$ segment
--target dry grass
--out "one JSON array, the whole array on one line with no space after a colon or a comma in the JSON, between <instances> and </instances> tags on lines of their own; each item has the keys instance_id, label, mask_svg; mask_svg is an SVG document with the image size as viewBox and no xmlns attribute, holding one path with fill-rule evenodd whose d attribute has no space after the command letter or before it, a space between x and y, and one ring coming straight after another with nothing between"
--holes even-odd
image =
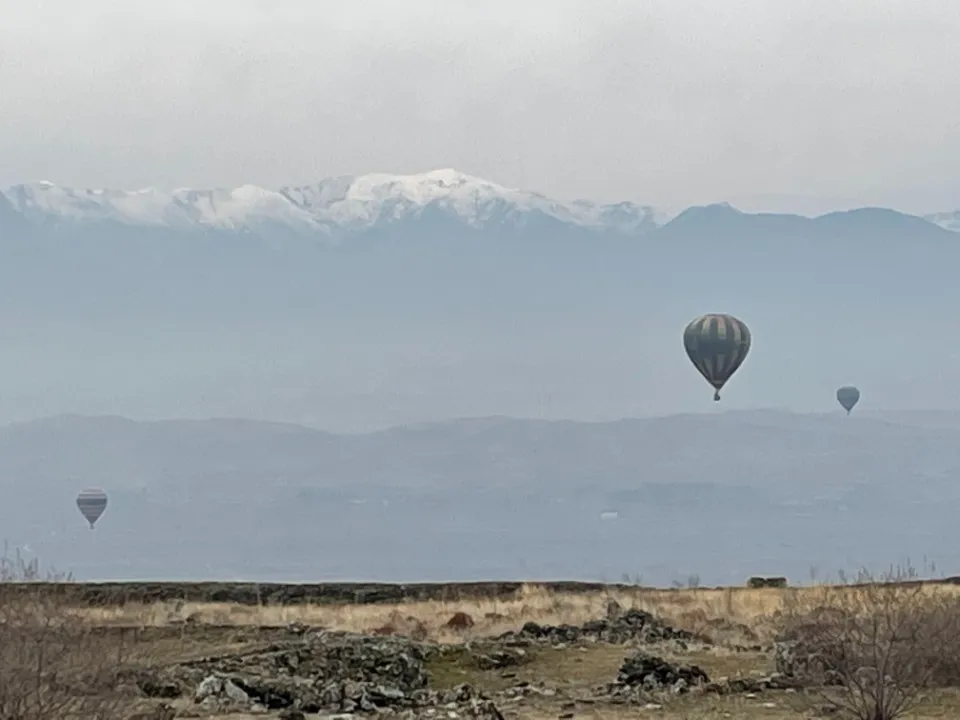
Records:
<instances>
[{"instance_id":1,"label":"dry grass","mask_svg":"<svg viewBox=\"0 0 960 720\"><path fill-rule=\"evenodd\" d=\"M356 605L325 604L282 606L249 606L224 603L195 603L173 602L83 610L84 615L97 624L133 627L162 627L187 623L200 625L252 627L281 627L295 622L314 627L360 632L367 632L390 627L402 634L417 633L437 642L459 642L469 638L489 636L517 628L531 620L543 624L579 624L604 615L609 601L614 599L624 607L650 611L677 627L711 637L720 644L749 646L768 643L775 632L779 615L798 605L831 605L839 594L853 591L839 585L781 589L724 588L680 589L617 588L595 593L554 593L532 583L524 587L516 600L477 599ZM462 631L445 627L448 620L457 612L468 613L475 625ZM923 587L923 593L959 595L960 586L932 584Z\"/></svg>"}]
</instances>

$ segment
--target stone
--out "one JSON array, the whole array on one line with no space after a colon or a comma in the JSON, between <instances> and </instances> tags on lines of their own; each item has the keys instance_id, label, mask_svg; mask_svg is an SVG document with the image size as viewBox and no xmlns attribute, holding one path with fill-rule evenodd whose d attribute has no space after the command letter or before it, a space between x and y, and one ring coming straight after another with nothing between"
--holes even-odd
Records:
<instances>
[{"instance_id":1,"label":"stone","mask_svg":"<svg viewBox=\"0 0 960 720\"><path fill-rule=\"evenodd\" d=\"M648 643L666 641L700 641L706 643L707 639L684 630L672 628L648 612L636 609L623 610L619 611L612 607L608 607L608 617L587 622L580 626L567 625L551 626L528 622L524 624L520 631L512 631L502 634L498 639L504 642L514 642L525 639L554 646L566 646L579 642L603 642L613 644L624 644L635 641Z\"/></svg>"},{"instance_id":2,"label":"stone","mask_svg":"<svg viewBox=\"0 0 960 720\"><path fill-rule=\"evenodd\" d=\"M211 675L203 679L197 688L194 697L195 702L202 702L209 699L220 701L228 701L240 704L248 703L250 699L249 695L230 679L219 675Z\"/></svg>"},{"instance_id":3,"label":"stone","mask_svg":"<svg viewBox=\"0 0 960 720\"><path fill-rule=\"evenodd\" d=\"M625 659L620 668L616 682L621 685L635 686L640 685L659 687L669 686L674 687L682 683L680 693L690 686L710 682L706 672L696 665L685 665L671 663L658 656L650 654L644 651L638 651Z\"/></svg>"}]
</instances>

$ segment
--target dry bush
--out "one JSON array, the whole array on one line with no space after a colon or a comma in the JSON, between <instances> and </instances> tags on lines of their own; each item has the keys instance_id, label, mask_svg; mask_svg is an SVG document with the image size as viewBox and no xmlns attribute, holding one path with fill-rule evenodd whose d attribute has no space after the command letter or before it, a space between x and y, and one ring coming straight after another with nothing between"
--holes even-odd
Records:
<instances>
[{"instance_id":1,"label":"dry bush","mask_svg":"<svg viewBox=\"0 0 960 720\"><path fill-rule=\"evenodd\" d=\"M914 709L932 688L960 685L960 600L955 593L942 592L940 586L926 585L916 580L914 571L897 569L877 579L862 571L854 582L844 587L823 587L817 595L795 596L782 615L781 648L789 647L793 672L818 686L817 694L838 715L859 720L895 720Z\"/></svg>"},{"instance_id":2,"label":"dry bush","mask_svg":"<svg viewBox=\"0 0 960 720\"><path fill-rule=\"evenodd\" d=\"M118 658L108 645L108 638L91 627L41 580L38 562L25 563L19 555L13 559L6 555L0 561L0 579L7 583L38 583L35 587L22 587L15 593L5 593L0 601L0 720L58 720L70 718L93 720L110 720L121 717L131 703L118 692Z\"/></svg>"}]
</instances>

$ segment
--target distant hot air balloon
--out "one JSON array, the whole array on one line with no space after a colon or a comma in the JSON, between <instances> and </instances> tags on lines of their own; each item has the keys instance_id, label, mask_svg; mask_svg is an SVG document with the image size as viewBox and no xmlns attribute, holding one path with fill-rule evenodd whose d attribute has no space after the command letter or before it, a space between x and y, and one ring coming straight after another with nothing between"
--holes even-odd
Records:
<instances>
[{"instance_id":1,"label":"distant hot air balloon","mask_svg":"<svg viewBox=\"0 0 960 720\"><path fill-rule=\"evenodd\" d=\"M740 320L728 314L706 314L695 319L686 326L683 337L685 350L695 367L715 389L714 401L720 401L719 391L744 362L751 345L751 334L746 325Z\"/></svg>"},{"instance_id":2,"label":"distant hot air balloon","mask_svg":"<svg viewBox=\"0 0 960 720\"><path fill-rule=\"evenodd\" d=\"M106 508L107 504L107 497L103 490L95 488L82 490L77 497L77 505L80 511L89 523L91 531L93 529L96 522L101 516Z\"/></svg>"},{"instance_id":3,"label":"distant hot air balloon","mask_svg":"<svg viewBox=\"0 0 960 720\"><path fill-rule=\"evenodd\" d=\"M836 396L838 401L845 409L849 415L854 406L857 404L860 398L860 392L855 386L843 386L837 390Z\"/></svg>"}]
</instances>

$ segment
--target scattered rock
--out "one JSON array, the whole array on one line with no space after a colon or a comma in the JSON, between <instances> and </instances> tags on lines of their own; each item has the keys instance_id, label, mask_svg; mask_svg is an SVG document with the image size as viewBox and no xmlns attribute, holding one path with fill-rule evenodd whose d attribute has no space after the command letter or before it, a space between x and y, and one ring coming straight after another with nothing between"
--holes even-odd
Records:
<instances>
[{"instance_id":1,"label":"scattered rock","mask_svg":"<svg viewBox=\"0 0 960 720\"><path fill-rule=\"evenodd\" d=\"M202 707L214 706L218 711L243 706L246 712L281 711L287 720L295 720L304 714L327 713L353 714L358 713L413 713L410 718L421 717L416 713L432 709L435 717L467 717L482 720L501 720L499 710L489 698L468 685L461 685L447 691L430 691L424 661L441 648L398 636L370 636L322 631L311 633L255 651L225 657L200 660L181 664L175 671L181 683L192 683L195 702ZM495 666L504 667L518 662L526 653L519 647L498 652L489 651L482 656Z\"/></svg>"},{"instance_id":2,"label":"scattered rock","mask_svg":"<svg viewBox=\"0 0 960 720\"><path fill-rule=\"evenodd\" d=\"M709 682L707 674L699 666L674 664L667 661L660 657L642 651L638 651L623 661L617 677L617 684L636 686L641 685L656 687L672 686L682 683L684 687Z\"/></svg>"},{"instance_id":3,"label":"scattered rock","mask_svg":"<svg viewBox=\"0 0 960 720\"><path fill-rule=\"evenodd\" d=\"M198 685L194 697L195 702L202 702L209 699L217 701L224 701L239 704L249 703L250 696L229 678L217 675L212 675L207 677Z\"/></svg>"},{"instance_id":4,"label":"scattered rock","mask_svg":"<svg viewBox=\"0 0 960 720\"><path fill-rule=\"evenodd\" d=\"M482 670L500 670L520 666L529 662L531 658L524 648L508 647L499 647L493 646L489 650L475 649L471 654L475 665Z\"/></svg>"},{"instance_id":5,"label":"scattered rock","mask_svg":"<svg viewBox=\"0 0 960 720\"><path fill-rule=\"evenodd\" d=\"M694 687L698 688L710 682L706 672L696 665L686 665L672 663L658 656L643 651L639 651L624 659L615 681L599 689L596 696L610 702L620 704L642 704L648 702L650 693L667 691L677 694L687 693Z\"/></svg>"},{"instance_id":6,"label":"scattered rock","mask_svg":"<svg viewBox=\"0 0 960 720\"><path fill-rule=\"evenodd\" d=\"M290 622L286 627L287 631L292 634L297 635L303 635L310 630L309 626L308 626L303 623L298 621Z\"/></svg>"},{"instance_id":7,"label":"scattered rock","mask_svg":"<svg viewBox=\"0 0 960 720\"><path fill-rule=\"evenodd\" d=\"M527 622L519 632L511 631L499 636L501 641L510 642L524 639L554 645L567 645L580 641L604 642L614 644L624 644L631 641L652 642L673 640L678 641L708 641L687 631L670 627L648 612L634 609L619 612L614 608L608 606L608 617L587 622L583 626L563 625L558 626L540 625L534 622Z\"/></svg>"},{"instance_id":8,"label":"scattered rock","mask_svg":"<svg viewBox=\"0 0 960 720\"><path fill-rule=\"evenodd\" d=\"M702 686L702 691L706 693L713 693L721 695L736 694L744 694L749 695L764 692L770 690L781 690L789 692L794 692L803 685L795 679L778 673L767 676L751 677L721 678L713 682L709 682Z\"/></svg>"},{"instance_id":9,"label":"scattered rock","mask_svg":"<svg viewBox=\"0 0 960 720\"><path fill-rule=\"evenodd\" d=\"M173 677L167 675L164 671L144 670L137 670L130 673L121 673L119 679L120 683L131 682L146 697L150 698L171 699L178 698L184 694L184 686Z\"/></svg>"},{"instance_id":10,"label":"scattered rock","mask_svg":"<svg viewBox=\"0 0 960 720\"><path fill-rule=\"evenodd\" d=\"M498 707L489 699L481 699L483 700L472 701L467 710L468 716L477 720L505 720Z\"/></svg>"}]
</instances>

